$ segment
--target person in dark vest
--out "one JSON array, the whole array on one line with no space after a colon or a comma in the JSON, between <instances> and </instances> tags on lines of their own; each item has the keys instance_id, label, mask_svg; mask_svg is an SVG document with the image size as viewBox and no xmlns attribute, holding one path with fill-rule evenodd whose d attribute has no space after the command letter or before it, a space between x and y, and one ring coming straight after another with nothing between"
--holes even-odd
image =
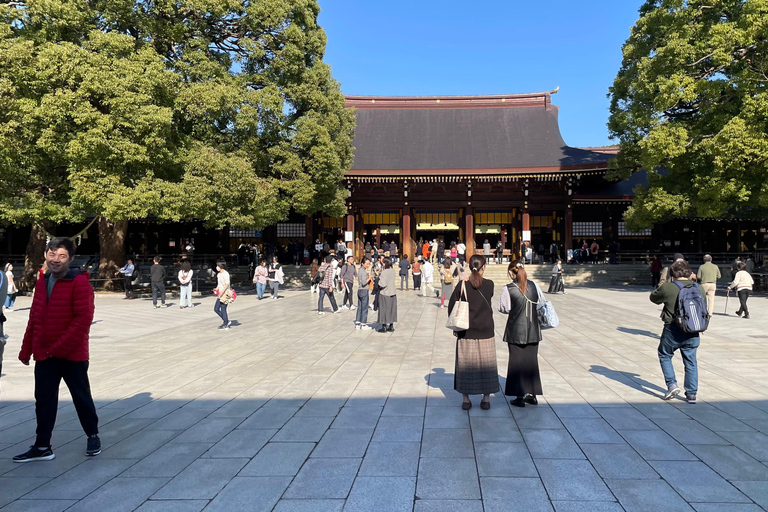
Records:
<instances>
[{"instance_id":1,"label":"person in dark vest","mask_svg":"<svg viewBox=\"0 0 768 512\"><path fill-rule=\"evenodd\" d=\"M503 339L508 345L509 357L505 389L505 395L517 397L509 402L516 407L525 407L526 403L533 405L538 404L537 395L542 395L542 388L538 360L538 347L542 339L541 328L537 312L537 303L544 298L539 296L539 287L529 280L522 262L515 259L508 267L508 273L513 282L506 286L500 297L499 311L508 316Z\"/></svg>"},{"instance_id":2,"label":"person in dark vest","mask_svg":"<svg viewBox=\"0 0 768 512\"><path fill-rule=\"evenodd\" d=\"M94 456L101 453L101 443L98 434L98 419L87 374L89 365L89 333L94 314L94 292L89 281L89 275L76 267L70 268L74 258L75 248L73 242L67 238L54 238L47 244L45 256L48 272L40 271L35 288L27 327L18 359L25 365L29 365L31 357L35 358L35 409L37 424L37 439L28 451L13 458L13 462L22 463L35 461L52 460L55 456L50 443L57 413L60 381L64 380L68 388L82 427L87 437L86 456Z\"/></svg>"}]
</instances>

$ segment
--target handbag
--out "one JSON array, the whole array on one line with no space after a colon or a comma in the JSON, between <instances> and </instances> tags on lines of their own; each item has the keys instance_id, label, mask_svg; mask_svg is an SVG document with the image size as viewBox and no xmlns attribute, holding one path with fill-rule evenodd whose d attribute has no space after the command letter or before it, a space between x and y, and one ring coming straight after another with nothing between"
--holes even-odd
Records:
<instances>
[{"instance_id":1,"label":"handbag","mask_svg":"<svg viewBox=\"0 0 768 512\"><path fill-rule=\"evenodd\" d=\"M454 307L449 312L448 319L446 323L446 327L454 331L464 331L469 329L469 305L466 294L466 282L462 280L460 299L454 303Z\"/></svg>"},{"instance_id":2,"label":"handbag","mask_svg":"<svg viewBox=\"0 0 768 512\"><path fill-rule=\"evenodd\" d=\"M534 282L540 300L537 303L537 315L542 329L555 328L559 326L559 319L553 305L550 301L543 299L543 294L538 284Z\"/></svg>"}]
</instances>

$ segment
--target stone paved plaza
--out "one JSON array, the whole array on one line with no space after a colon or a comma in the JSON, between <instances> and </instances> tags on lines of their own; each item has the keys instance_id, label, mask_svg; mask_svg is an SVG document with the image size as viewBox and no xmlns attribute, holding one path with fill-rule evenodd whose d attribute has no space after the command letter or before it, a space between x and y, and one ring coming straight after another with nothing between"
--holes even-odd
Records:
<instances>
[{"instance_id":1,"label":"stone paved plaza","mask_svg":"<svg viewBox=\"0 0 768 512\"><path fill-rule=\"evenodd\" d=\"M102 455L85 460L85 439L64 386L53 443L56 460L18 465L10 457L27 449L34 437L33 373L16 360L30 299L20 298L5 327L10 337L0 385L0 511L110 511L173 512L301 511L464 512L526 511L588 512L649 511L750 512L768 509L768 325L766 297L751 298L752 320L734 317L735 300L731 297L730 316L717 315L699 350L700 376L699 404L660 401L664 386L655 350L660 329L659 308L647 300L649 288L631 287L612 289L580 288L553 298L562 326L546 332L539 353L545 394L538 405L512 410L502 395L493 396L491 411L480 410L478 396L471 411L461 411L461 396L453 390L454 339L444 325L446 312L411 291L398 294L400 321L392 335L353 330L353 311L319 317L313 310L317 296L304 291L286 291L278 302L243 294L230 308L233 329L219 332L211 298L196 299L195 310L179 310L174 299L167 310L153 310L148 300L124 301L114 296L98 296L91 340L91 382L101 421ZM501 386L506 372L507 348L501 341L505 317L495 314ZM724 297L718 297L717 313L723 312ZM674 361L682 383L680 356Z\"/></svg>"}]
</instances>

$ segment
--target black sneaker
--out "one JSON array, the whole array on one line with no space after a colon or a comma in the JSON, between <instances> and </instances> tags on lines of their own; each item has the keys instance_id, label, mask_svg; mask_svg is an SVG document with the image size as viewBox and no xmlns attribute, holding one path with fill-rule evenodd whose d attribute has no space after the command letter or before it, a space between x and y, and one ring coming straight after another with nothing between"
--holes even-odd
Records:
<instances>
[{"instance_id":1,"label":"black sneaker","mask_svg":"<svg viewBox=\"0 0 768 512\"><path fill-rule=\"evenodd\" d=\"M87 443L86 456L95 456L101 453L101 444L99 436L95 434L88 437Z\"/></svg>"},{"instance_id":2,"label":"black sneaker","mask_svg":"<svg viewBox=\"0 0 768 512\"><path fill-rule=\"evenodd\" d=\"M538 405L538 401L536 396L531 394L524 395L524 399L525 403L532 405Z\"/></svg>"},{"instance_id":3,"label":"black sneaker","mask_svg":"<svg viewBox=\"0 0 768 512\"><path fill-rule=\"evenodd\" d=\"M695 394L690 394L686 393L686 399L689 405L690 404L696 404L697 401L696 396Z\"/></svg>"},{"instance_id":4,"label":"black sneaker","mask_svg":"<svg viewBox=\"0 0 768 512\"><path fill-rule=\"evenodd\" d=\"M23 463L37 461L53 460L55 456L50 446L46 448L41 449L34 446L30 446L30 449L24 453L13 457L13 462L18 463Z\"/></svg>"}]
</instances>

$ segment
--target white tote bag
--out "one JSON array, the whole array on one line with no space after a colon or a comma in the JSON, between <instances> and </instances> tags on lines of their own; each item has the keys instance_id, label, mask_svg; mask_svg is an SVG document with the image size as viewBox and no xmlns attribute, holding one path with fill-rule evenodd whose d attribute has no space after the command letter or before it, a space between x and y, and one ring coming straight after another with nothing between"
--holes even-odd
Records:
<instances>
[{"instance_id":1,"label":"white tote bag","mask_svg":"<svg viewBox=\"0 0 768 512\"><path fill-rule=\"evenodd\" d=\"M466 295L466 281L462 281L461 287L462 285L461 293L459 300L454 303L454 307L449 312L446 327L454 331L463 331L469 329L469 304Z\"/></svg>"}]
</instances>

